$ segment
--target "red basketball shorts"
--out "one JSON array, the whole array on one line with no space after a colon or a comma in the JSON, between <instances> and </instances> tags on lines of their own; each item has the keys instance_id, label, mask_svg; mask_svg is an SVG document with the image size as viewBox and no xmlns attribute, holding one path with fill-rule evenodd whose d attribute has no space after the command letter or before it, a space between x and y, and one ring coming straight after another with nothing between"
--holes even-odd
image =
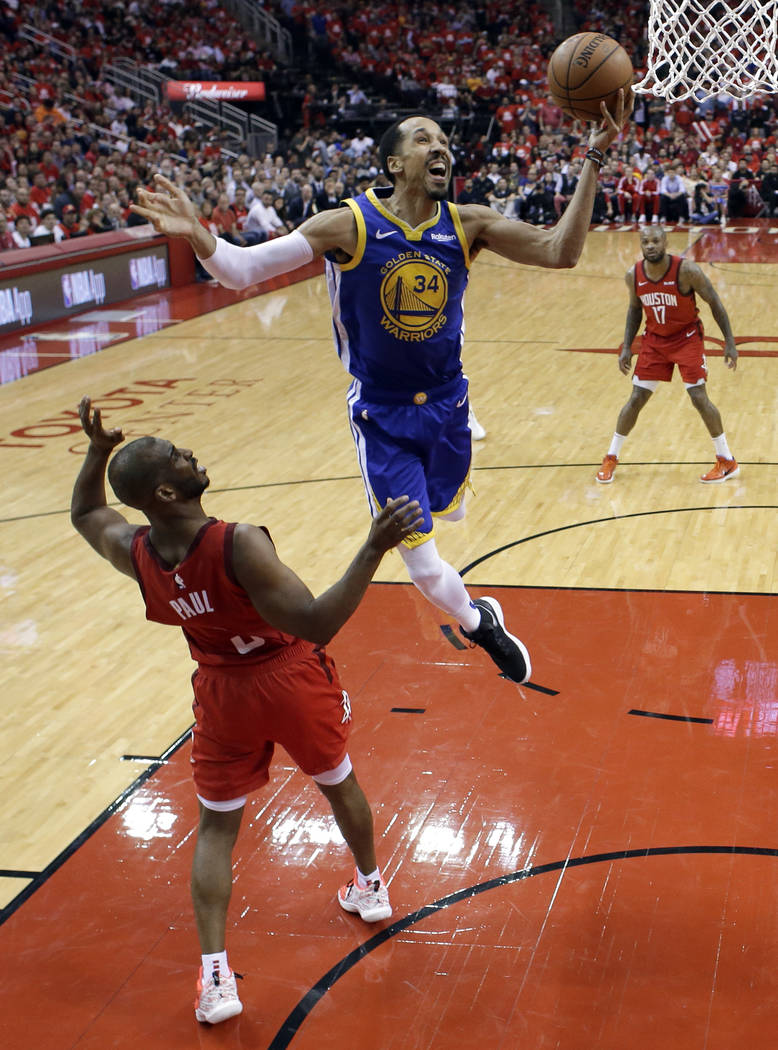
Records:
<instances>
[{"instance_id":1,"label":"red basketball shorts","mask_svg":"<svg viewBox=\"0 0 778 1050\"><path fill-rule=\"evenodd\" d=\"M193 676L195 725L193 731L191 760L196 791L202 798L216 802L233 800L267 784L269 767L276 743L281 744L301 770L312 777L335 768L345 757L351 719L349 698L340 685L335 665L323 649L301 642L267 663L236 669L199 667Z\"/></svg>"},{"instance_id":2,"label":"red basketball shorts","mask_svg":"<svg viewBox=\"0 0 778 1050\"><path fill-rule=\"evenodd\" d=\"M640 380L655 381L671 381L674 368L677 364L683 383L694 384L707 379L707 371L703 340L696 327L691 328L691 335L682 334L679 339L662 339L643 334L634 375Z\"/></svg>"}]
</instances>

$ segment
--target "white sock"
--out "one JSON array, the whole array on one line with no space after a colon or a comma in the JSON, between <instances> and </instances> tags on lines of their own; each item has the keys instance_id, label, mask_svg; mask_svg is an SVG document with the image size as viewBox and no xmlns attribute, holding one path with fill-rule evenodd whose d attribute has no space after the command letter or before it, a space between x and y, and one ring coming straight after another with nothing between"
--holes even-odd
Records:
<instances>
[{"instance_id":1,"label":"white sock","mask_svg":"<svg viewBox=\"0 0 778 1050\"><path fill-rule=\"evenodd\" d=\"M201 957L204 978L217 971L221 975L229 975L230 971L227 959L227 950L221 952L209 954L203 954Z\"/></svg>"},{"instance_id":2,"label":"white sock","mask_svg":"<svg viewBox=\"0 0 778 1050\"><path fill-rule=\"evenodd\" d=\"M713 441L715 451L717 456L721 456L729 460L734 459L728 445L725 434L723 432L720 436L712 439Z\"/></svg>"},{"instance_id":3,"label":"white sock","mask_svg":"<svg viewBox=\"0 0 778 1050\"><path fill-rule=\"evenodd\" d=\"M374 871L367 875L363 874L357 865L356 869L357 883L358 889L364 889L376 881L380 881L380 871L377 867Z\"/></svg>"},{"instance_id":4,"label":"white sock","mask_svg":"<svg viewBox=\"0 0 778 1050\"><path fill-rule=\"evenodd\" d=\"M608 455L612 455L618 458L623 444L626 439L626 435L621 435L616 432L615 431L612 440L608 450Z\"/></svg>"}]
</instances>

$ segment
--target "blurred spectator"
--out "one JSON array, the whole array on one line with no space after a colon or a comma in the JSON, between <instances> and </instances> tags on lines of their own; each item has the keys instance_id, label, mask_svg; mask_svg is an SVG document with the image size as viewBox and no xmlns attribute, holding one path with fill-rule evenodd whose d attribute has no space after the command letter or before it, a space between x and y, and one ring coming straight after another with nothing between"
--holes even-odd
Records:
<instances>
[{"instance_id":1,"label":"blurred spectator","mask_svg":"<svg viewBox=\"0 0 778 1050\"><path fill-rule=\"evenodd\" d=\"M295 228L318 211L316 203L314 200L312 187L307 183L302 186L300 195L294 198L288 205L286 209L287 217L292 224L293 228Z\"/></svg>"},{"instance_id":2,"label":"blurred spectator","mask_svg":"<svg viewBox=\"0 0 778 1050\"><path fill-rule=\"evenodd\" d=\"M15 247L20 248L24 248L31 247L30 235L32 227L30 219L25 213L17 217L15 221L15 227L13 231L12 236Z\"/></svg>"},{"instance_id":3,"label":"blurred spectator","mask_svg":"<svg viewBox=\"0 0 778 1050\"><path fill-rule=\"evenodd\" d=\"M515 213L515 207L516 195L510 189L506 178L500 177L492 192L488 196L488 200L489 206L500 214L510 219L517 217Z\"/></svg>"},{"instance_id":4,"label":"blurred spectator","mask_svg":"<svg viewBox=\"0 0 778 1050\"><path fill-rule=\"evenodd\" d=\"M694 187L693 206L691 221L696 224L706 225L720 222L720 213L716 200L710 190L707 180L701 178Z\"/></svg>"},{"instance_id":5,"label":"blurred spectator","mask_svg":"<svg viewBox=\"0 0 778 1050\"><path fill-rule=\"evenodd\" d=\"M5 215L0 212L0 252L6 251L16 247L11 230L9 229L9 225Z\"/></svg>"},{"instance_id":6,"label":"blurred spectator","mask_svg":"<svg viewBox=\"0 0 778 1050\"><path fill-rule=\"evenodd\" d=\"M346 93L348 109L357 114L365 113L369 111L370 105L367 96L361 86L357 83L353 83Z\"/></svg>"},{"instance_id":7,"label":"blurred spectator","mask_svg":"<svg viewBox=\"0 0 778 1050\"><path fill-rule=\"evenodd\" d=\"M472 178L466 178L463 183L463 187L458 197L458 202L464 204L472 204L470 203L482 204L486 202L481 194L476 192L474 188L474 183Z\"/></svg>"},{"instance_id":8,"label":"blurred spectator","mask_svg":"<svg viewBox=\"0 0 778 1050\"><path fill-rule=\"evenodd\" d=\"M648 168L641 182L641 193L643 218L646 223L658 223L660 208L660 185L662 174L659 168L654 169Z\"/></svg>"},{"instance_id":9,"label":"blurred spectator","mask_svg":"<svg viewBox=\"0 0 778 1050\"><path fill-rule=\"evenodd\" d=\"M210 200L206 198L200 203L198 218L199 223L215 237L220 236L221 231L218 225L213 218L213 213L214 209Z\"/></svg>"},{"instance_id":10,"label":"blurred spectator","mask_svg":"<svg viewBox=\"0 0 778 1050\"><path fill-rule=\"evenodd\" d=\"M640 177L631 169L625 172L618 181L616 189L616 197L619 222L638 220L641 212L641 198Z\"/></svg>"},{"instance_id":11,"label":"blurred spectator","mask_svg":"<svg viewBox=\"0 0 778 1050\"><path fill-rule=\"evenodd\" d=\"M336 182L334 178L326 178L324 182L322 190L316 197L316 206L318 211L322 211L334 209L340 206L341 199L336 190Z\"/></svg>"},{"instance_id":12,"label":"blurred spectator","mask_svg":"<svg viewBox=\"0 0 778 1050\"><path fill-rule=\"evenodd\" d=\"M43 208L51 202L51 188L47 182L47 178L43 171L38 170L33 177L33 184L29 196L30 201L38 210L39 214L42 214Z\"/></svg>"},{"instance_id":13,"label":"blurred spectator","mask_svg":"<svg viewBox=\"0 0 778 1050\"><path fill-rule=\"evenodd\" d=\"M741 158L736 171L730 179L727 203L727 218L750 218L760 216L765 210L765 205L758 191L754 174L748 166L744 158Z\"/></svg>"},{"instance_id":14,"label":"blurred spectator","mask_svg":"<svg viewBox=\"0 0 778 1050\"><path fill-rule=\"evenodd\" d=\"M211 222L218 230L217 236L221 235L231 243L241 245L245 243L243 238L238 229L236 212L231 208L228 196L226 192L219 195L216 206L211 213Z\"/></svg>"},{"instance_id":15,"label":"blurred spectator","mask_svg":"<svg viewBox=\"0 0 778 1050\"><path fill-rule=\"evenodd\" d=\"M60 223L63 234L63 238L68 239L86 235L86 222L79 214L73 204L67 204L63 209Z\"/></svg>"},{"instance_id":16,"label":"blurred spectator","mask_svg":"<svg viewBox=\"0 0 778 1050\"><path fill-rule=\"evenodd\" d=\"M113 230L113 226L106 217L102 207L96 206L87 211L85 215L86 231L89 234L93 234L109 232Z\"/></svg>"},{"instance_id":17,"label":"blurred spectator","mask_svg":"<svg viewBox=\"0 0 778 1050\"><path fill-rule=\"evenodd\" d=\"M663 222L672 223L688 220L688 207L686 195L686 189L682 177L683 166L678 165L662 177L660 184L660 217Z\"/></svg>"},{"instance_id":18,"label":"blurred spectator","mask_svg":"<svg viewBox=\"0 0 778 1050\"><path fill-rule=\"evenodd\" d=\"M555 216L557 218L561 217L572 197L579 180L580 174L580 166L576 163L570 163L568 172L564 172L557 176L553 201Z\"/></svg>"},{"instance_id":19,"label":"blurred spectator","mask_svg":"<svg viewBox=\"0 0 778 1050\"><path fill-rule=\"evenodd\" d=\"M615 195L615 188L617 180L610 173L610 164L605 164L600 172L600 177L597 181L593 206L592 220L593 224L601 224L615 221L616 213L613 207L612 201Z\"/></svg>"},{"instance_id":20,"label":"blurred spectator","mask_svg":"<svg viewBox=\"0 0 778 1050\"><path fill-rule=\"evenodd\" d=\"M521 213L521 217L526 221L537 225L550 223L555 219L554 204L554 198L555 190L553 173L548 172L537 172L534 178L526 183L524 189Z\"/></svg>"},{"instance_id":21,"label":"blurred spectator","mask_svg":"<svg viewBox=\"0 0 778 1050\"><path fill-rule=\"evenodd\" d=\"M764 202L767 215L773 217L778 216L778 166L774 160L766 165L766 171L761 183L760 194Z\"/></svg>"},{"instance_id":22,"label":"blurred spectator","mask_svg":"<svg viewBox=\"0 0 778 1050\"><path fill-rule=\"evenodd\" d=\"M7 212L8 218L16 224L20 217L26 217L33 228L37 224L39 219L39 212L37 208L30 200L30 191L26 185L20 185L16 187L15 195L16 199L10 206Z\"/></svg>"},{"instance_id":23,"label":"blurred spectator","mask_svg":"<svg viewBox=\"0 0 778 1050\"><path fill-rule=\"evenodd\" d=\"M264 234L264 238L275 236L285 231L285 226L273 207L273 192L268 189L263 189L260 196L254 202L249 210L246 222L246 233Z\"/></svg>"},{"instance_id":24,"label":"blurred spectator","mask_svg":"<svg viewBox=\"0 0 778 1050\"><path fill-rule=\"evenodd\" d=\"M53 208L44 208L41 214L40 223L33 229L32 236L37 237L51 235L56 243L64 239L64 232L58 222Z\"/></svg>"},{"instance_id":25,"label":"blurred spectator","mask_svg":"<svg viewBox=\"0 0 778 1050\"><path fill-rule=\"evenodd\" d=\"M374 144L374 139L367 135L363 129L359 128L350 143L349 150L358 160L372 148Z\"/></svg>"},{"instance_id":26,"label":"blurred spectator","mask_svg":"<svg viewBox=\"0 0 778 1050\"><path fill-rule=\"evenodd\" d=\"M288 232L294 229L294 223L288 216L284 199L282 195L276 195L273 199L272 206L285 229L280 232Z\"/></svg>"},{"instance_id":27,"label":"blurred spectator","mask_svg":"<svg viewBox=\"0 0 778 1050\"><path fill-rule=\"evenodd\" d=\"M47 123L56 125L65 123L67 119L66 115L59 107L55 105L54 99L50 97L44 97L36 107L33 112L34 119L39 124Z\"/></svg>"}]
</instances>

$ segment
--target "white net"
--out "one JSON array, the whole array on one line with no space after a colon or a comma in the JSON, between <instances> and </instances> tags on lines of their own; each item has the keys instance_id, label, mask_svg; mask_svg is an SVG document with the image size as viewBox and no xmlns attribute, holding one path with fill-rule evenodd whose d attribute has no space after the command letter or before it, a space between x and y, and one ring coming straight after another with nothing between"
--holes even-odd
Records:
<instances>
[{"instance_id":1,"label":"white net","mask_svg":"<svg viewBox=\"0 0 778 1050\"><path fill-rule=\"evenodd\" d=\"M669 100L725 94L740 99L762 92L778 92L778 0L654 0L650 0L648 35L649 50L646 76L633 89L639 92L649 92Z\"/></svg>"}]
</instances>

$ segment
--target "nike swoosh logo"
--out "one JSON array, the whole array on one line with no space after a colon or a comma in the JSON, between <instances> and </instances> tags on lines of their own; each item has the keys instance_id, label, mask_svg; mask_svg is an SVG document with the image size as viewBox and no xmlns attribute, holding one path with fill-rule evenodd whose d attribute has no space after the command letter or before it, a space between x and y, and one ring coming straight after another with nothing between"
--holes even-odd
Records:
<instances>
[{"instance_id":1,"label":"nike swoosh logo","mask_svg":"<svg viewBox=\"0 0 778 1050\"><path fill-rule=\"evenodd\" d=\"M697 329L694 329L689 332L685 333L687 338L692 336L692 335L696 334Z\"/></svg>"},{"instance_id":2,"label":"nike swoosh logo","mask_svg":"<svg viewBox=\"0 0 778 1050\"><path fill-rule=\"evenodd\" d=\"M466 397L456 403L456 408L462 407L467 399Z\"/></svg>"},{"instance_id":3,"label":"nike swoosh logo","mask_svg":"<svg viewBox=\"0 0 778 1050\"><path fill-rule=\"evenodd\" d=\"M377 230L375 235L377 239L383 239L394 234L398 232L397 230L393 230L385 231Z\"/></svg>"}]
</instances>

